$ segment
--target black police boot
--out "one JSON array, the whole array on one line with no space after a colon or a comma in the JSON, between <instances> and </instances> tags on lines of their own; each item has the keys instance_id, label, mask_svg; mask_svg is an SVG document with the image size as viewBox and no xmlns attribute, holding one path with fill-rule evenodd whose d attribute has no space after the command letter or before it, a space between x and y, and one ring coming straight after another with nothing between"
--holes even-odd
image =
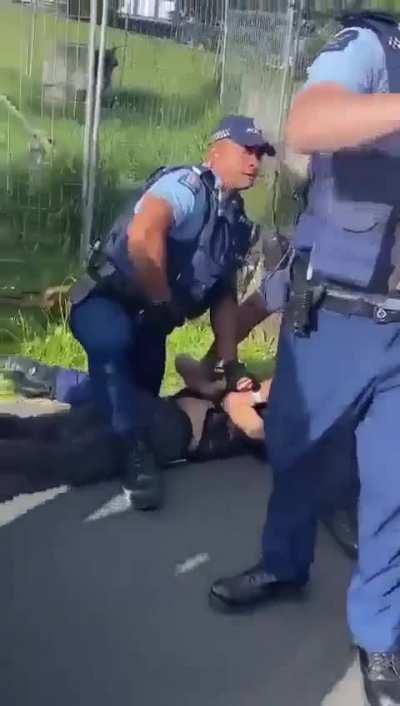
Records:
<instances>
[{"instance_id":1,"label":"black police boot","mask_svg":"<svg viewBox=\"0 0 400 706\"><path fill-rule=\"evenodd\" d=\"M50 366L42 364L30 358L22 356L0 356L0 371L5 371L6 375L14 382L16 392L28 398L45 398L54 399L55 395L56 378L59 368L56 366Z\"/></svg>"},{"instance_id":2,"label":"black police boot","mask_svg":"<svg viewBox=\"0 0 400 706\"><path fill-rule=\"evenodd\" d=\"M331 535L348 557L354 560L358 558L358 530L357 511L355 507L347 510L339 510L327 517L323 520L326 527Z\"/></svg>"},{"instance_id":3,"label":"black police boot","mask_svg":"<svg viewBox=\"0 0 400 706\"><path fill-rule=\"evenodd\" d=\"M360 664L368 706L396 706L400 705L400 653L367 653L364 649L359 649Z\"/></svg>"},{"instance_id":4,"label":"black police boot","mask_svg":"<svg viewBox=\"0 0 400 706\"><path fill-rule=\"evenodd\" d=\"M156 462L153 454L148 445L141 440L135 442L129 451L126 462L122 482L123 489L133 505L135 509L144 511L157 509L161 506L163 499L163 484L162 471L160 467Z\"/></svg>"},{"instance_id":5,"label":"black police boot","mask_svg":"<svg viewBox=\"0 0 400 706\"><path fill-rule=\"evenodd\" d=\"M290 581L282 581L266 571L261 562L249 570L235 576L214 582L211 587L209 597L212 606L222 609L236 611L250 607L259 603L299 594L309 579L302 579Z\"/></svg>"}]
</instances>

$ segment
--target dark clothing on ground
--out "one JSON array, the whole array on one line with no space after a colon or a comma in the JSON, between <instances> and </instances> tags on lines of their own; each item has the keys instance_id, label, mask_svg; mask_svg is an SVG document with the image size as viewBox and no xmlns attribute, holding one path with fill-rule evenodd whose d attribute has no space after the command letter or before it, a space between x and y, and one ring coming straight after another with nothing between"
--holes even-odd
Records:
<instances>
[{"instance_id":1,"label":"dark clothing on ground","mask_svg":"<svg viewBox=\"0 0 400 706\"><path fill-rule=\"evenodd\" d=\"M119 475L121 463L121 453L119 440L115 434L96 412L93 406L86 404L61 412L24 418L12 415L0 415L0 503L22 493L32 493L64 484L78 486L110 479ZM158 434L155 440L160 463L165 466L178 460L202 461L233 456L248 452L258 447L233 426L227 414L221 410L211 409L207 416L198 450L189 453L188 449L191 438L191 420L174 402L173 398L157 399L157 412L152 434Z\"/></svg>"},{"instance_id":2,"label":"dark clothing on ground","mask_svg":"<svg viewBox=\"0 0 400 706\"><path fill-rule=\"evenodd\" d=\"M0 415L0 503L22 493L31 493L63 485L78 486L112 478L119 472L119 446L114 435L98 417L92 407L86 406L52 414L41 415L36 417L21 418L13 415Z\"/></svg>"}]
</instances>

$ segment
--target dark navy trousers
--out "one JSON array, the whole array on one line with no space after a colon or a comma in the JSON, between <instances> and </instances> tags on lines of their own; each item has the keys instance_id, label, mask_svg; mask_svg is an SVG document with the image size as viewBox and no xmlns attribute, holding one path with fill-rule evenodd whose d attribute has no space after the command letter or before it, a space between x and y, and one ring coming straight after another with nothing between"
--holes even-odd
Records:
<instances>
[{"instance_id":1,"label":"dark navy trousers","mask_svg":"<svg viewBox=\"0 0 400 706\"><path fill-rule=\"evenodd\" d=\"M145 322L141 314L127 312L118 301L104 296L92 295L72 307L70 323L73 334L86 351L88 358L89 377L79 377L76 389L67 391L71 380L59 375L57 395L64 394L65 400L74 403L84 402L92 398L116 434L125 439L133 439L142 433L153 413L165 370L166 336L155 328Z\"/></svg>"},{"instance_id":2,"label":"dark navy trousers","mask_svg":"<svg viewBox=\"0 0 400 706\"><path fill-rule=\"evenodd\" d=\"M263 557L267 570L282 578L307 577L313 558L318 514L324 509L332 509L354 482L354 470L358 467L360 487L359 510L359 561L348 593L348 617L355 642L369 651L388 651L400 648L400 323L378 324L370 319L343 315L323 310L319 312L317 329L307 339L296 336L283 324L280 339L276 372L266 416L269 458L274 471L274 486L263 534Z\"/></svg>"}]
</instances>

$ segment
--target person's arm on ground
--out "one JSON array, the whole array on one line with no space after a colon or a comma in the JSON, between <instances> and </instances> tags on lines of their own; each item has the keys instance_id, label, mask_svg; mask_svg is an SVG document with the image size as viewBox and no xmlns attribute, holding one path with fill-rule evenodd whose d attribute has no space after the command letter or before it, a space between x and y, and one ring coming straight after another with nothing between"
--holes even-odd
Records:
<instances>
[{"instance_id":1,"label":"person's arm on ground","mask_svg":"<svg viewBox=\"0 0 400 706\"><path fill-rule=\"evenodd\" d=\"M69 302L68 301L69 294L72 287L72 283L71 285L62 285L54 287L50 287L45 290L42 297L41 304L45 309L50 310L56 307L61 311L64 311Z\"/></svg>"}]
</instances>

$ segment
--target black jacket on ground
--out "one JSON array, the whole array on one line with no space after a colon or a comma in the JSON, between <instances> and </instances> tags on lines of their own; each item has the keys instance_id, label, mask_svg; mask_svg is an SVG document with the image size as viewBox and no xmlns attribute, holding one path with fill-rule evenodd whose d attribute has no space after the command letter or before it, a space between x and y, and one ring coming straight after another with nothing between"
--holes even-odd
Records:
<instances>
[{"instance_id":1,"label":"black jacket on ground","mask_svg":"<svg viewBox=\"0 0 400 706\"><path fill-rule=\"evenodd\" d=\"M77 486L109 479L118 475L120 463L119 446L113 434L99 418L91 407L80 407L56 413L24 418L13 415L0 414L0 503L22 493L31 493L65 484L73 486Z\"/></svg>"}]
</instances>

